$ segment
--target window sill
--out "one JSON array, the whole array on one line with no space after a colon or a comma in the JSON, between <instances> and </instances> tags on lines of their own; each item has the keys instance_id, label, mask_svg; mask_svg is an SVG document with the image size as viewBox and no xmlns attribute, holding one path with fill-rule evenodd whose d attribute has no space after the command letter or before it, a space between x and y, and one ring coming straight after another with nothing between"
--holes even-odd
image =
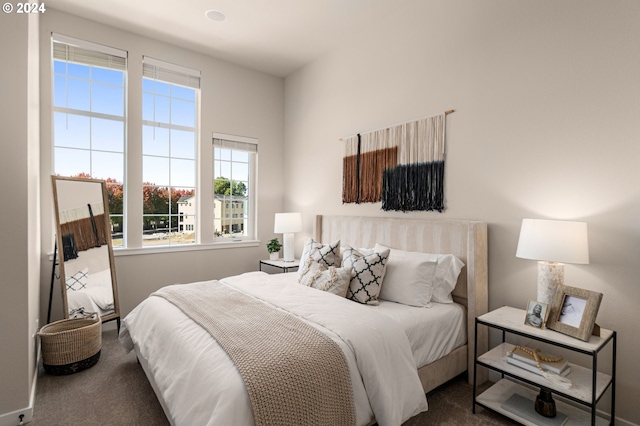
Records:
<instances>
[{"instance_id":1,"label":"window sill","mask_svg":"<svg viewBox=\"0 0 640 426\"><path fill-rule=\"evenodd\" d=\"M135 255L141 255L165 253L195 251L237 248L256 247L260 245L260 240L239 240L241 241L218 242L214 243L165 246L158 246L134 248L114 248L113 251L115 257Z\"/></svg>"}]
</instances>

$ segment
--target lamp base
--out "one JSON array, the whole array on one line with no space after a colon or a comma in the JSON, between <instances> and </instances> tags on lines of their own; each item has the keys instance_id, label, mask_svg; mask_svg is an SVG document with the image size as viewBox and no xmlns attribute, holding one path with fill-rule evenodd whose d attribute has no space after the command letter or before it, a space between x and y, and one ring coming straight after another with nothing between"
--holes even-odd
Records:
<instances>
[{"instance_id":1,"label":"lamp base","mask_svg":"<svg viewBox=\"0 0 640 426\"><path fill-rule=\"evenodd\" d=\"M283 261L290 262L294 261L294 233L283 233Z\"/></svg>"},{"instance_id":2,"label":"lamp base","mask_svg":"<svg viewBox=\"0 0 640 426\"><path fill-rule=\"evenodd\" d=\"M553 303L554 298L557 288L563 284L564 280L564 264L553 262L540 261L538 264L537 301L549 304Z\"/></svg>"}]
</instances>

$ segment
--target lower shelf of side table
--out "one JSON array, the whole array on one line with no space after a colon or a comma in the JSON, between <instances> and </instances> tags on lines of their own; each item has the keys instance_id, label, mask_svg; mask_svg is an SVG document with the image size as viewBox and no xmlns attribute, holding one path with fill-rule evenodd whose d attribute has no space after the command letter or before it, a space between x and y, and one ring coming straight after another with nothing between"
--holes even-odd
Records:
<instances>
[{"instance_id":1,"label":"lower shelf of side table","mask_svg":"<svg viewBox=\"0 0 640 426\"><path fill-rule=\"evenodd\" d=\"M523 418L503 408L502 404L515 393L534 401L539 391L527 387L508 379L502 379L481 394L476 398L476 402L488 408L527 426L537 426L546 424L547 419L536 412L532 402L530 416L537 419L537 423ZM591 423L591 417L589 412L554 398L556 402L557 411L565 414L568 418L564 425L569 426L579 426ZM603 417L596 416L596 425L608 425L609 421Z\"/></svg>"}]
</instances>

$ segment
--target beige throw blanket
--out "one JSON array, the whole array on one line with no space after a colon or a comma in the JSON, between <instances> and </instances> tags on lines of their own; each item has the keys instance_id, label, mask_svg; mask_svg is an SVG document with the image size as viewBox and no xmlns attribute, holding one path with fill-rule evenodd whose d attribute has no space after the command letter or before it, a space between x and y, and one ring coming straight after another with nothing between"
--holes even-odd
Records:
<instances>
[{"instance_id":1,"label":"beige throw blanket","mask_svg":"<svg viewBox=\"0 0 640 426\"><path fill-rule=\"evenodd\" d=\"M232 359L244 380L252 405L256 425L355 425L356 421L352 389L346 359L340 347L330 338L312 326L292 315L216 281L165 287L152 294L164 298L174 304L193 320L207 330Z\"/></svg>"}]
</instances>

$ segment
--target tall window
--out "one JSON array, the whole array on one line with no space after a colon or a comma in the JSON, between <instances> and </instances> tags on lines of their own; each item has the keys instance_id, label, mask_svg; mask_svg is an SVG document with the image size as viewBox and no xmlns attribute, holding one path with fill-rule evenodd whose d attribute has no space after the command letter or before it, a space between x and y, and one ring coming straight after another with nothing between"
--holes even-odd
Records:
<instances>
[{"instance_id":1,"label":"tall window","mask_svg":"<svg viewBox=\"0 0 640 426\"><path fill-rule=\"evenodd\" d=\"M82 177L106 180L109 200L109 212L112 224L112 238L114 246L123 246L124 210L124 198L123 193L126 140L126 84L127 52L96 44L54 34L52 38L53 52L53 172L60 176Z\"/></svg>"},{"instance_id":2,"label":"tall window","mask_svg":"<svg viewBox=\"0 0 640 426\"><path fill-rule=\"evenodd\" d=\"M143 66L143 141L143 246L194 243L196 239L196 191L198 116L198 102L200 83L200 72L164 62L145 56Z\"/></svg>"},{"instance_id":3,"label":"tall window","mask_svg":"<svg viewBox=\"0 0 640 426\"><path fill-rule=\"evenodd\" d=\"M254 194L257 145L253 139L247 138L233 137L217 138L214 134L213 145L214 179L214 237L240 239L255 238L254 222L255 198Z\"/></svg>"}]
</instances>

